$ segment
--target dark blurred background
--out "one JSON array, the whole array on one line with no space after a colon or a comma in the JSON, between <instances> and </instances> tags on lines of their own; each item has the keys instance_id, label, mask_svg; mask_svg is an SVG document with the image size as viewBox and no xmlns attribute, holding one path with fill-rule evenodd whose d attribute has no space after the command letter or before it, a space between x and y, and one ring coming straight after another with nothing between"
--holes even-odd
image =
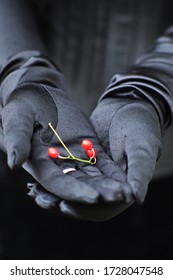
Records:
<instances>
[{"instance_id":1,"label":"dark blurred background","mask_svg":"<svg viewBox=\"0 0 173 280\"><path fill-rule=\"evenodd\" d=\"M173 164L170 153L165 151L167 163L163 162L157 172L157 179L151 182L147 196L143 205L134 205L118 216L106 222L99 223L79 221L59 216L38 207L27 194L26 183L34 181L23 169L12 171L7 167L5 154L0 153L0 259L173 259L173 225L172 221L173 207L173 178L171 168ZM124 71L136 58L140 56L153 41L168 26L173 23L171 1L164 0L108 0L82 1L78 0L38 1L34 0L34 4L37 10L42 34L49 53L63 71L67 79L70 94L79 102L85 112L89 115L95 106L98 99L112 75Z\"/></svg>"}]
</instances>

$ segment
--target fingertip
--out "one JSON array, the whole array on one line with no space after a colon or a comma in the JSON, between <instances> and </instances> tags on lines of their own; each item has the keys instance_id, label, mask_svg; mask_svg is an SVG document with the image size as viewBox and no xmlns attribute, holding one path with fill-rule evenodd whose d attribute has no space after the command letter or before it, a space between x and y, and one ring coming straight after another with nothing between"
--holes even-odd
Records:
<instances>
[{"instance_id":1,"label":"fingertip","mask_svg":"<svg viewBox=\"0 0 173 280\"><path fill-rule=\"evenodd\" d=\"M121 187L121 183L114 181L108 178L104 178L104 184L102 183L101 182L100 186L96 186L96 190L97 188L101 196L101 200L105 202L114 202L123 201L124 199L124 198Z\"/></svg>"},{"instance_id":2,"label":"fingertip","mask_svg":"<svg viewBox=\"0 0 173 280\"><path fill-rule=\"evenodd\" d=\"M64 200L59 203L59 207L62 213L66 214L67 215L71 216L71 211L70 213L68 205Z\"/></svg>"},{"instance_id":3,"label":"fingertip","mask_svg":"<svg viewBox=\"0 0 173 280\"><path fill-rule=\"evenodd\" d=\"M36 204L42 208L46 209L50 209L56 206L59 200L59 199L54 196L50 194L51 195L47 194L42 194L38 195L35 199L35 202L38 203Z\"/></svg>"},{"instance_id":4,"label":"fingertip","mask_svg":"<svg viewBox=\"0 0 173 280\"><path fill-rule=\"evenodd\" d=\"M141 182L133 181L129 183L131 184L130 185L132 190L133 196L137 203L139 204L143 204L144 201L147 193L148 185L149 184L142 184Z\"/></svg>"},{"instance_id":5,"label":"fingertip","mask_svg":"<svg viewBox=\"0 0 173 280\"><path fill-rule=\"evenodd\" d=\"M13 150L10 154L8 151L7 156L8 156L7 161L8 165L12 170L16 168L14 167L17 167L16 152Z\"/></svg>"},{"instance_id":6,"label":"fingertip","mask_svg":"<svg viewBox=\"0 0 173 280\"><path fill-rule=\"evenodd\" d=\"M31 146L30 147L30 143L26 143L25 141L25 145L22 145L22 143L18 143L18 145L15 145L15 148L11 147L8 148L8 144L7 147L7 161L8 165L12 170L21 166L27 159L29 155Z\"/></svg>"},{"instance_id":7,"label":"fingertip","mask_svg":"<svg viewBox=\"0 0 173 280\"><path fill-rule=\"evenodd\" d=\"M119 182L108 179L105 179L106 185L99 188L102 198L105 202L115 202L132 203L134 200L134 198L131 187L130 186L128 183Z\"/></svg>"}]
</instances>

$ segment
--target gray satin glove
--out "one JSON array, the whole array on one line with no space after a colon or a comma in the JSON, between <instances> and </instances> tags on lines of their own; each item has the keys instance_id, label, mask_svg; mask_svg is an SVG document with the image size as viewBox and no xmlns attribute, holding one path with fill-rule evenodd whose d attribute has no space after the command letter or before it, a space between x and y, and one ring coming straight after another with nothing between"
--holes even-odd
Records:
<instances>
[{"instance_id":1,"label":"gray satin glove","mask_svg":"<svg viewBox=\"0 0 173 280\"><path fill-rule=\"evenodd\" d=\"M111 156L115 163L119 165L127 174L127 181L131 189L131 193L124 188L125 196L132 201L133 199L139 202L143 202L147 192L148 184L152 177L158 157L161 153L161 129L158 116L152 105L148 101L123 98L115 98L112 97L101 100L91 116L91 120L100 139L103 146L108 154Z\"/></svg>"}]
</instances>

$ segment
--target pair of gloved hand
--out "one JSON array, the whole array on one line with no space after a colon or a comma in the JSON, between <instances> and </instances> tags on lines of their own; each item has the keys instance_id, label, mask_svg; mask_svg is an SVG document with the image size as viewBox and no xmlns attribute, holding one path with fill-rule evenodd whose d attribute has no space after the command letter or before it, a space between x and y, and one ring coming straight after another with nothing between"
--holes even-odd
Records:
<instances>
[{"instance_id":1,"label":"pair of gloved hand","mask_svg":"<svg viewBox=\"0 0 173 280\"><path fill-rule=\"evenodd\" d=\"M57 212L73 217L85 220L98 221L103 221L111 218L131 205L134 201L143 202L147 191L148 184L152 177L156 162L161 150L161 127L159 119L159 115L151 102L136 95L133 87L127 86L123 88L116 86L114 81L98 104L91 117L91 123L86 117L78 105L70 99L65 89L63 76L55 66L48 59L37 52L25 52L13 57L2 67L1 74L2 81L1 88L1 118L3 134L3 140L10 168L21 166L35 178L41 185L29 184L30 194L35 200L37 204L44 208L54 208ZM85 154L80 144L83 139L91 139L97 152L97 163L92 165L77 161L57 159L52 161L46 153L49 146L57 147L62 155L67 155L61 144L47 125L50 121L71 152L78 158L85 158ZM63 174L69 167L77 170Z\"/></svg>"}]
</instances>

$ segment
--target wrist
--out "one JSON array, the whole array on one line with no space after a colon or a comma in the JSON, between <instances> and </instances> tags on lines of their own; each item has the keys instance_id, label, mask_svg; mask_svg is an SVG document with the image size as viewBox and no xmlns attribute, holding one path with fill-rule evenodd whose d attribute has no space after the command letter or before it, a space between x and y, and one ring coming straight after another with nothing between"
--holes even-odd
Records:
<instances>
[{"instance_id":1,"label":"wrist","mask_svg":"<svg viewBox=\"0 0 173 280\"><path fill-rule=\"evenodd\" d=\"M170 126L172 119L171 106L172 108L172 99L169 94L169 91L164 84L148 76L137 75L128 75L115 75L112 79L109 85L99 100L101 101L109 97L115 98L115 103L118 98L124 100L129 100L127 99L142 101L146 101L151 104L158 116L162 130L163 131Z\"/></svg>"},{"instance_id":2,"label":"wrist","mask_svg":"<svg viewBox=\"0 0 173 280\"><path fill-rule=\"evenodd\" d=\"M40 84L47 85L63 89L64 87L64 78L62 74L58 68L51 60L48 56L36 50L31 51L24 51L17 54L11 57L6 61L5 61L1 67L0 76L1 85L0 89L1 101L1 105L4 106L12 92L18 87L26 83L32 83L40 85Z\"/></svg>"}]
</instances>

